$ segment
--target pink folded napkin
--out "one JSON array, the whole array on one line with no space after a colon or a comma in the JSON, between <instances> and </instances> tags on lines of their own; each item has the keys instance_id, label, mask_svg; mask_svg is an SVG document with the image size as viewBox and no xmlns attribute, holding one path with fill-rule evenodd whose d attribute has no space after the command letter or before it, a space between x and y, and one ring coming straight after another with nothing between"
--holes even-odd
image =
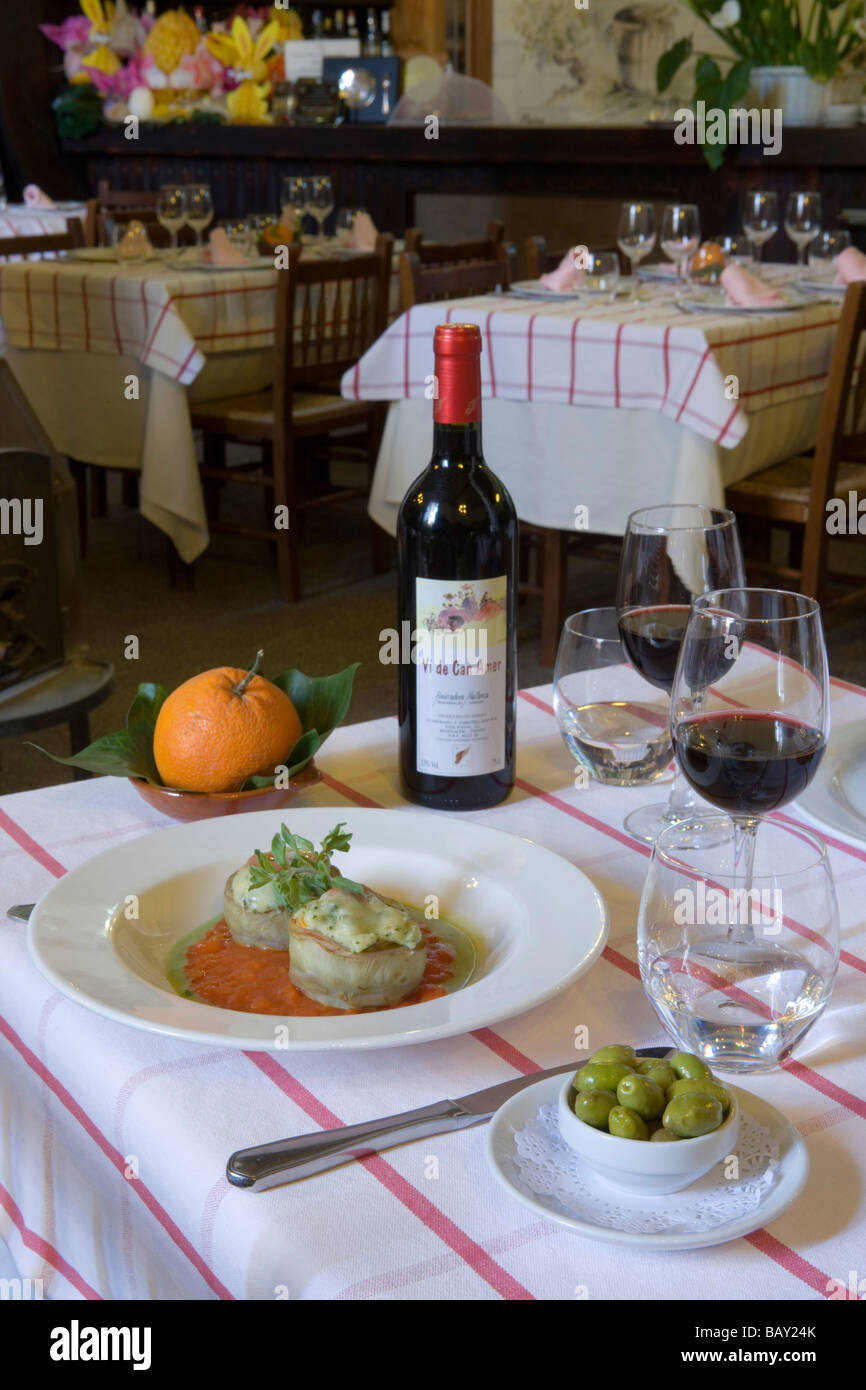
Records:
<instances>
[{"instance_id":1,"label":"pink folded napkin","mask_svg":"<svg viewBox=\"0 0 866 1390\"><path fill-rule=\"evenodd\" d=\"M551 272L542 275L539 280L540 286L557 293L566 293L575 289L579 281L583 277L583 273L578 271L574 262L574 254L575 248L570 248L563 257L558 267Z\"/></svg>"},{"instance_id":2,"label":"pink folded napkin","mask_svg":"<svg viewBox=\"0 0 866 1390\"><path fill-rule=\"evenodd\" d=\"M23 197L25 205L32 208L54 208L56 205L52 199L37 185L33 184L28 184L23 191Z\"/></svg>"},{"instance_id":3,"label":"pink folded napkin","mask_svg":"<svg viewBox=\"0 0 866 1390\"><path fill-rule=\"evenodd\" d=\"M348 245L352 248L358 250L371 251L375 249L376 239L378 234L376 226L369 214L360 210L354 218L348 240Z\"/></svg>"},{"instance_id":4,"label":"pink folded napkin","mask_svg":"<svg viewBox=\"0 0 866 1390\"><path fill-rule=\"evenodd\" d=\"M866 256L857 247L849 246L839 254L835 262L836 268L835 283L846 285L852 283L866 280Z\"/></svg>"},{"instance_id":5,"label":"pink folded napkin","mask_svg":"<svg viewBox=\"0 0 866 1390\"><path fill-rule=\"evenodd\" d=\"M217 227L209 233L209 245L204 254L203 258L213 264L218 265L249 265L249 258L233 245L224 229Z\"/></svg>"},{"instance_id":6,"label":"pink folded napkin","mask_svg":"<svg viewBox=\"0 0 866 1390\"><path fill-rule=\"evenodd\" d=\"M721 271L720 282L727 293L729 301L733 304L746 307L755 305L783 303L783 297L780 292L767 285L751 272L740 265L729 264Z\"/></svg>"}]
</instances>

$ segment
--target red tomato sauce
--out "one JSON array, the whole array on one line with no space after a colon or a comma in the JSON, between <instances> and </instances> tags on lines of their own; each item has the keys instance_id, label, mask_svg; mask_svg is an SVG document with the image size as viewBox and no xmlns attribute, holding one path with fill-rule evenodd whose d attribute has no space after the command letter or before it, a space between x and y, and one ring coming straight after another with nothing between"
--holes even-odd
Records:
<instances>
[{"instance_id":1,"label":"red tomato sauce","mask_svg":"<svg viewBox=\"0 0 866 1390\"><path fill-rule=\"evenodd\" d=\"M221 920L187 951L184 969L185 979L199 1000L221 1008L271 1015L306 1017L330 1016L379 1010L340 1009L318 1003L305 995L292 982L289 974L290 952L243 945L234 941L225 920ZM418 989L398 1003L384 1008L399 1008L441 997L446 993L444 986L453 973L454 949L421 926L428 947L425 972Z\"/></svg>"}]
</instances>

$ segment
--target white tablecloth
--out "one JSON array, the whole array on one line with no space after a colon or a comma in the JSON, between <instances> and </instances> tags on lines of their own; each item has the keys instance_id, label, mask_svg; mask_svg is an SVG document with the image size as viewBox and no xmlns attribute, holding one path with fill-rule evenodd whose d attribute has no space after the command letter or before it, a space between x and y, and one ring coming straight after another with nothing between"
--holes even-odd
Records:
<instances>
[{"instance_id":1,"label":"white tablecloth","mask_svg":"<svg viewBox=\"0 0 866 1390\"><path fill-rule=\"evenodd\" d=\"M484 456L512 493L521 520L560 529L573 529L577 507L588 508L579 524L594 532L621 534L629 512L639 506L665 502L723 503L724 486L814 444L841 303L839 299L791 313L688 315L674 307L669 286L648 285L646 302L588 305L571 299L554 303L493 295L417 306L393 323L342 382L344 396L393 401L371 492L370 513L378 523L393 533L399 502L429 458L433 406L423 395L433 368L433 333L438 321L477 322L481 328ZM769 268L770 278L785 282L791 269Z\"/></svg>"},{"instance_id":2,"label":"white tablecloth","mask_svg":"<svg viewBox=\"0 0 866 1390\"><path fill-rule=\"evenodd\" d=\"M767 1230L699 1252L654 1253L582 1241L509 1200L485 1168L483 1127L406 1146L306 1182L251 1196L228 1186L223 1172L227 1156L237 1147L394 1113L568 1061L578 1023L599 1039L622 1038L644 1046L667 1041L639 985L634 926L649 850L622 832L623 815L647 800L647 789L574 788L572 760L560 739L546 686L519 698L518 783L510 802L471 819L529 837L583 868L604 894L612 916L609 943L593 971L561 995L531 1012L464 1037L376 1054L258 1054L187 1045L102 1020L54 991L28 960L23 923L5 919L0 930L0 1228L23 1277L42 1278L47 1298L490 1300L573 1299L576 1285L587 1285L591 1299L640 1299L660 1290L666 1298L815 1300L862 1265L866 1236L866 1012L864 1008L866 848L833 836L829 841L841 912L843 956L831 1004L783 1071L744 1079L745 1087L785 1111L808 1143L812 1169L804 1194ZM3 797L0 807L3 904L33 901L66 871L108 847L167 824L123 782L99 779ZM341 729L318 758L327 778L297 804L334 806L398 805L395 722L387 718ZM834 725L866 717L866 691L835 682Z\"/></svg>"}]
</instances>

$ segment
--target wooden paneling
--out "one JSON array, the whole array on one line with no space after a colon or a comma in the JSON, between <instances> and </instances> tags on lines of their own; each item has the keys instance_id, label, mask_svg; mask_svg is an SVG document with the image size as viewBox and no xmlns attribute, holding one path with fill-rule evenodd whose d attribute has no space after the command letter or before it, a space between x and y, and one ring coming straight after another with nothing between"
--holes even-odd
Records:
<instances>
[{"instance_id":1,"label":"wooden paneling","mask_svg":"<svg viewBox=\"0 0 866 1390\"><path fill-rule=\"evenodd\" d=\"M418 54L429 54L444 64L446 55L446 45L445 0L396 0L391 16L394 41L401 58L405 58Z\"/></svg>"},{"instance_id":2,"label":"wooden paneling","mask_svg":"<svg viewBox=\"0 0 866 1390\"><path fill-rule=\"evenodd\" d=\"M465 0L466 14L466 68L468 75L492 85L493 4L493 0Z\"/></svg>"}]
</instances>

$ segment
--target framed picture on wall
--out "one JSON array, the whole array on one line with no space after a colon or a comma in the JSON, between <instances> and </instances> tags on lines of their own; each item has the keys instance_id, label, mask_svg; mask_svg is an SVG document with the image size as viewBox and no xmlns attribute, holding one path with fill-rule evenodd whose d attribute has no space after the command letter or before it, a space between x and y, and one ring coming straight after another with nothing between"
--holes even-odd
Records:
<instances>
[{"instance_id":1,"label":"framed picture on wall","mask_svg":"<svg viewBox=\"0 0 866 1390\"><path fill-rule=\"evenodd\" d=\"M349 122L384 123L393 111L399 96L400 61L398 57L374 57L362 56L358 59L324 58L322 72L323 78L337 81L343 90L348 84L350 95L346 101ZM356 78L347 80L343 75L352 71ZM360 105L351 103L360 99Z\"/></svg>"}]
</instances>

